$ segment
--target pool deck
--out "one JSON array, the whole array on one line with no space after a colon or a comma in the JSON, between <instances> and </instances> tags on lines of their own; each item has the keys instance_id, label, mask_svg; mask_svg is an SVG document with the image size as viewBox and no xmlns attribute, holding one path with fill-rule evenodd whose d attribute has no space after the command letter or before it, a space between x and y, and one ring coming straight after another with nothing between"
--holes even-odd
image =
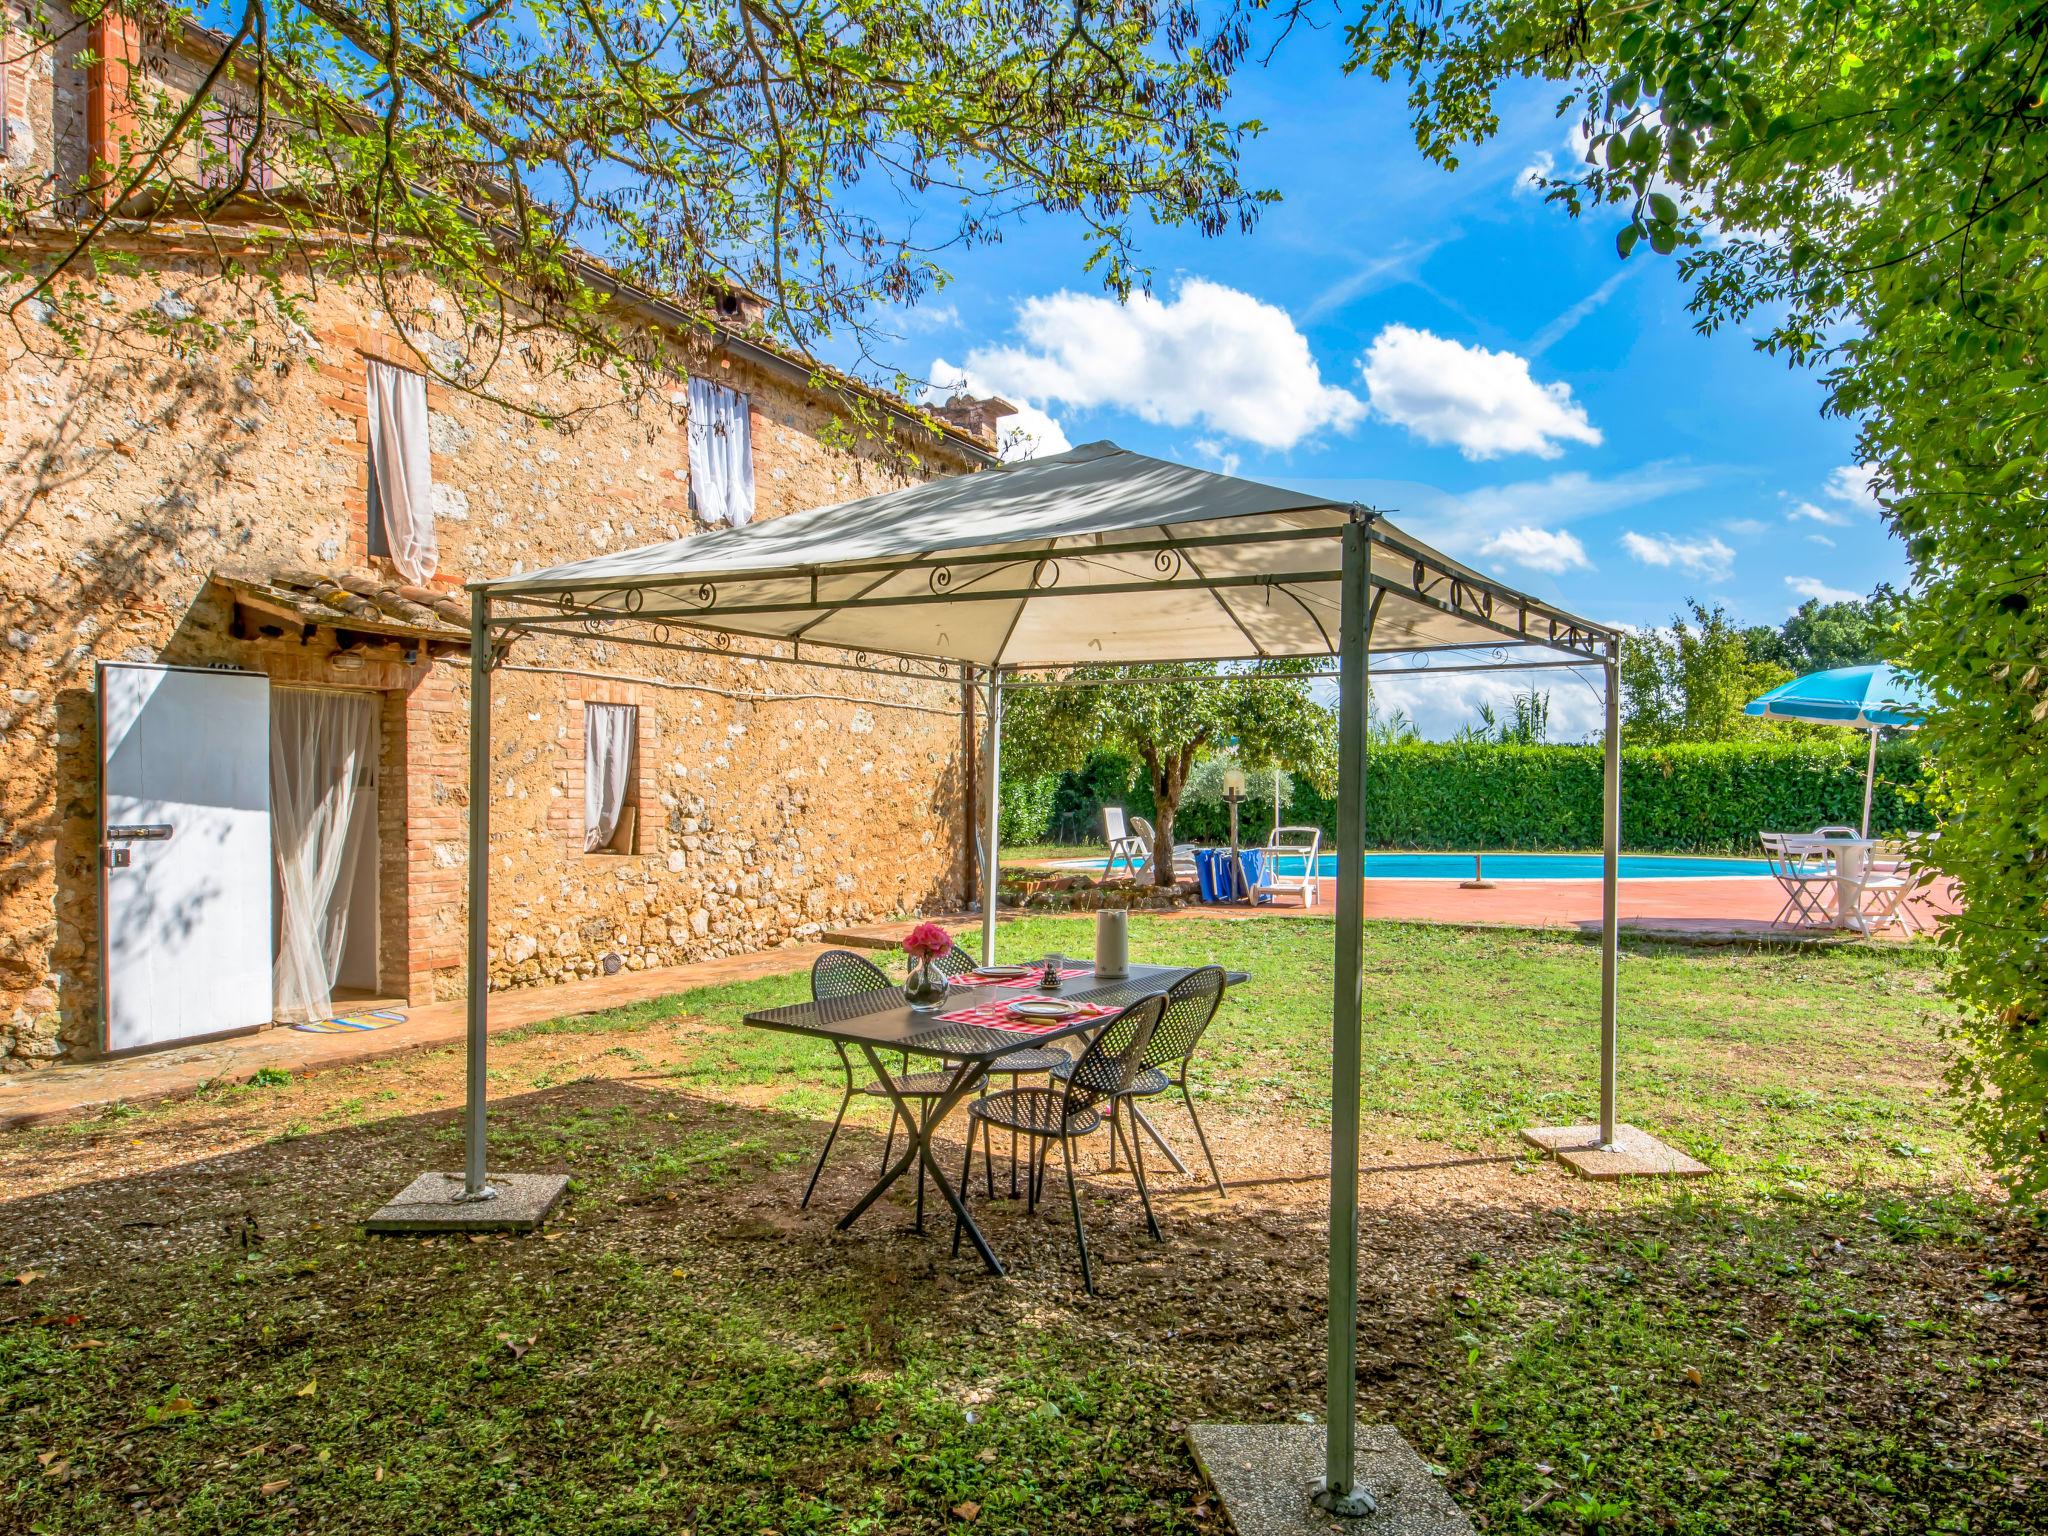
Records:
<instances>
[{"instance_id":1,"label":"pool deck","mask_svg":"<svg viewBox=\"0 0 2048 1536\"><path fill-rule=\"evenodd\" d=\"M1786 897L1777 882L1767 875L1732 875L1694 878L1623 878L1618 881L1619 920L1625 931L1706 942L1765 940L1788 942L1867 941L1862 934L1772 927ZM1367 878L1365 907L1367 919L1597 931L1601 923L1601 883L1596 879L1498 879L1485 889L1467 889L1458 880L1404 877ZM1300 904L1290 898L1254 908L1235 904L1193 904L1184 911L1189 917L1228 920L1301 913ZM1914 914L1931 925L1957 905L1946 882L1940 882L1928 896L1913 903ZM1087 872L1076 860L1027 860L1029 866L1062 872ZM1319 912L1329 914L1334 895L1334 881L1325 879ZM1895 942L1899 935L1894 929L1876 938Z\"/></svg>"},{"instance_id":2,"label":"pool deck","mask_svg":"<svg viewBox=\"0 0 2048 1536\"><path fill-rule=\"evenodd\" d=\"M1500 880L1489 889L1464 889L1458 881L1404 878L1366 881L1367 919L1597 930L1602 920L1601 886L1597 880ZM1706 940L1787 936L1770 926L1785 897L1775 881L1767 877L1714 877L1698 879L1621 880L1618 884L1620 920L1626 929ZM1197 904L1188 914L1221 919L1300 911L1292 900L1255 909L1224 904ZM1331 892L1326 884L1321 911L1330 910Z\"/></svg>"}]
</instances>

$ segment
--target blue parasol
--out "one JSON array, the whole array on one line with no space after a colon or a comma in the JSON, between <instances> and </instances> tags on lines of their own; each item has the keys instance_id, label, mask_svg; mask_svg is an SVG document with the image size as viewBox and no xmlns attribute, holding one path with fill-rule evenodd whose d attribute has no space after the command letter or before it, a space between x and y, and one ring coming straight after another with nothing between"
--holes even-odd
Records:
<instances>
[{"instance_id":1,"label":"blue parasol","mask_svg":"<svg viewBox=\"0 0 2048 1536\"><path fill-rule=\"evenodd\" d=\"M1934 702L1926 687L1910 675L1882 663L1820 671L1786 682L1744 705L1746 714L1774 719L1838 725L1868 730L1871 738L1863 808L1862 833L1868 837L1879 729L1889 726L1910 728L1918 726Z\"/></svg>"}]
</instances>

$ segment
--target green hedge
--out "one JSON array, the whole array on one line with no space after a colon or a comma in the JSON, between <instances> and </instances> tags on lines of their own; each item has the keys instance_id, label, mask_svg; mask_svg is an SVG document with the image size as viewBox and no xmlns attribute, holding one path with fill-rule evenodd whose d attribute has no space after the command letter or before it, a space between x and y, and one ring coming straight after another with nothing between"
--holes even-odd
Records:
<instances>
[{"instance_id":1,"label":"green hedge","mask_svg":"<svg viewBox=\"0 0 2048 1536\"><path fill-rule=\"evenodd\" d=\"M1371 846L1415 849L1590 849L1601 842L1601 752L1597 746L1525 746L1419 743L1374 750L1367 769L1368 836ZM1845 730L1838 740L1709 743L1623 749L1623 847L1643 852L1754 853L1757 831L1859 823L1867 741ZM1907 738L1880 747L1872 832L1887 835L1930 826L1924 795L1927 768L1916 743ZM1013 792L1021 808L1090 801L1073 774L1005 785L1005 842L1009 842ZM1290 824L1320 824L1334 838L1335 803L1301 782L1285 813ZM1226 834L1221 806L1184 806L1175 825L1178 840L1218 840ZM1241 810L1241 824L1249 841L1271 824L1270 796ZM1151 798L1143 783L1133 783L1121 802L1135 814L1146 814ZM1113 776L1092 763L1087 790L1113 792ZM1020 832L1047 825L1048 814L1016 817Z\"/></svg>"},{"instance_id":2,"label":"green hedge","mask_svg":"<svg viewBox=\"0 0 2048 1536\"><path fill-rule=\"evenodd\" d=\"M1371 846L1425 849L1588 849L1601 843L1602 758L1599 747L1412 744L1372 752L1367 771L1367 826ZM1753 854L1759 831L1859 823L1867 742L1844 732L1842 741L1730 742L1623 748L1621 844L1632 851ZM1889 835L1930 825L1924 802L1926 767L1916 744L1907 740L1881 746L1871 825L1874 835ZM1290 818L1335 832L1335 803L1303 785L1294 796Z\"/></svg>"},{"instance_id":3,"label":"green hedge","mask_svg":"<svg viewBox=\"0 0 2048 1536\"><path fill-rule=\"evenodd\" d=\"M1021 779L1005 778L1002 784L998 829L1000 843L1007 847L1041 843L1048 839L1053 818L1055 797L1059 782L1057 775Z\"/></svg>"}]
</instances>

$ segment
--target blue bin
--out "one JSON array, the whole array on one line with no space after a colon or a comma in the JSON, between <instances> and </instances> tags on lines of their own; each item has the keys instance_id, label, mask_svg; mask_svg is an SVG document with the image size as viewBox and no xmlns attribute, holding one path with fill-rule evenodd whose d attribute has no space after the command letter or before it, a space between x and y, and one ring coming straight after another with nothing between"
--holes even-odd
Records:
<instances>
[{"instance_id":1,"label":"blue bin","mask_svg":"<svg viewBox=\"0 0 2048 1536\"><path fill-rule=\"evenodd\" d=\"M1242 849L1239 853L1239 861L1243 876L1245 892L1257 900L1257 888L1263 876L1263 849Z\"/></svg>"},{"instance_id":2,"label":"blue bin","mask_svg":"<svg viewBox=\"0 0 2048 1536\"><path fill-rule=\"evenodd\" d=\"M1211 849L1195 849L1194 858L1200 899L1205 902L1214 902L1221 899L1218 892L1218 851Z\"/></svg>"}]
</instances>

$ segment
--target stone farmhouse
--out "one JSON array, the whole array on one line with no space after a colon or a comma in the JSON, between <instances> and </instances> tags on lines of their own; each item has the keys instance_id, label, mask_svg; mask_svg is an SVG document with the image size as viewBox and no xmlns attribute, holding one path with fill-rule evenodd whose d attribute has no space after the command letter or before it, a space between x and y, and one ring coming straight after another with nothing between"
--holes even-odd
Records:
<instances>
[{"instance_id":1,"label":"stone farmhouse","mask_svg":"<svg viewBox=\"0 0 2048 1536\"><path fill-rule=\"evenodd\" d=\"M493 394L430 377L422 356L462 367L468 341L450 306L418 282L396 304L297 270L290 305L253 300L223 281L217 234L162 216L113 226L120 257L91 277L109 311L153 311L162 326L92 330L68 348L33 303L0 336L0 1065L11 1070L348 1010L446 999L462 989L468 717L466 581L831 503L994 463L993 402L958 401L930 415L789 355L761 335L749 296L724 291L695 302L621 289L614 305L659 357L668 388L634 392L603 371L549 368L545 333L495 363ZM841 923L960 902L971 876L973 703L963 684L762 659L519 640L494 682L492 984L528 985L761 949ZM209 37L188 27L175 43L112 17L7 72L0 176L77 183L126 131L134 78L171 94L198 75ZM0 229L15 253L54 261L78 226L48 217ZM885 429L846 431L850 401Z\"/></svg>"}]
</instances>

